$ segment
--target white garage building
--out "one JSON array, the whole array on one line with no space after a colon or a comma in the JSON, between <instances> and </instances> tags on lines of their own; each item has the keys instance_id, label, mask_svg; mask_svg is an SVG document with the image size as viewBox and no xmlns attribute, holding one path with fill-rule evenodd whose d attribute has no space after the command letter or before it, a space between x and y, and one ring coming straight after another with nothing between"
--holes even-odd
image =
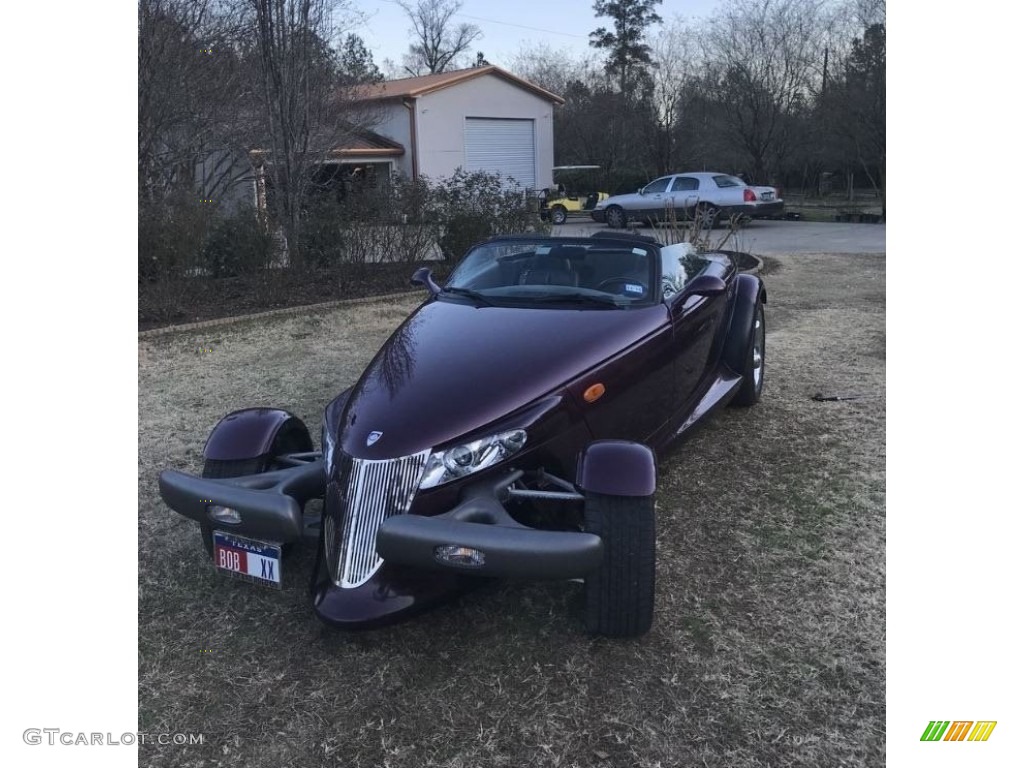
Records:
<instances>
[{"instance_id":1,"label":"white garage building","mask_svg":"<svg viewBox=\"0 0 1024 768\"><path fill-rule=\"evenodd\" d=\"M374 132L402 146L406 151L375 158L365 151L358 160L364 163L381 163L412 178L423 176L437 178L452 175L459 166L470 171L481 170L512 177L524 188L541 189L552 185L553 149L553 108L564 103L562 98L495 66L486 66L430 75L388 81L376 87L366 100L380 103L381 119L374 127Z\"/></svg>"}]
</instances>

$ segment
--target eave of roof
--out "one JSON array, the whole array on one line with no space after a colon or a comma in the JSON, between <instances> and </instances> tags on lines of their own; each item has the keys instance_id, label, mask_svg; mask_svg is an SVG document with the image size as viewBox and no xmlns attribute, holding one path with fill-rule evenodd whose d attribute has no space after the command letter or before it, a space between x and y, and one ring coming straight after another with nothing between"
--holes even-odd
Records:
<instances>
[{"instance_id":1,"label":"eave of roof","mask_svg":"<svg viewBox=\"0 0 1024 768\"><path fill-rule=\"evenodd\" d=\"M386 157L405 155L405 149L403 145L368 129L356 128L351 131L348 136L336 146L327 152L328 156L335 158L344 157L355 157L360 158L385 156ZM271 152L267 149L253 149L249 154L256 160L268 157Z\"/></svg>"},{"instance_id":2,"label":"eave of roof","mask_svg":"<svg viewBox=\"0 0 1024 768\"><path fill-rule=\"evenodd\" d=\"M390 156L399 156L404 154L404 148L338 148L330 150L328 154L332 156L351 157Z\"/></svg>"},{"instance_id":3,"label":"eave of roof","mask_svg":"<svg viewBox=\"0 0 1024 768\"><path fill-rule=\"evenodd\" d=\"M501 78L548 101L560 105L564 104L563 98L494 65L485 66L428 75L385 81L381 84L365 87L361 99L367 101L409 98L416 98L474 79L491 74Z\"/></svg>"}]
</instances>

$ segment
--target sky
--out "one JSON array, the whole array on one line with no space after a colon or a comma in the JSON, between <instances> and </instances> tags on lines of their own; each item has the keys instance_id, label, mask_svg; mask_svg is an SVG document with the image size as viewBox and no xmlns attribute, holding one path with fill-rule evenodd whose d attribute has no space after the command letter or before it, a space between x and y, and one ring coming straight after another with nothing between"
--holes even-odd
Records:
<instances>
[{"instance_id":1,"label":"sky","mask_svg":"<svg viewBox=\"0 0 1024 768\"><path fill-rule=\"evenodd\" d=\"M593 12L593 0L510 0L504 3L493 0L463 0L462 8L456 18L460 22L475 24L484 34L475 43L471 54L482 51L489 62L505 67L524 44L544 43L555 49L567 49L575 55L583 55L593 50L588 45L589 33L602 25L608 25L611 21L606 18L599 20ZM363 38L378 65L383 69L383 59L389 58L399 65L402 55L408 50L410 22L401 7L393 0L353 0L353 7L366 16L365 21L351 29ZM677 16L690 17L707 16L722 0L666 0L655 10L666 22Z\"/></svg>"}]
</instances>

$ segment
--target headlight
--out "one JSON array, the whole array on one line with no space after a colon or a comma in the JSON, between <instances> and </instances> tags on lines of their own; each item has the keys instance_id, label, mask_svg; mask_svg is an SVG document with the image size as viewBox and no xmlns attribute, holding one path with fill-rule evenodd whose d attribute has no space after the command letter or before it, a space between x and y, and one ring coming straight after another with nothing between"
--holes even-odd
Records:
<instances>
[{"instance_id":1,"label":"headlight","mask_svg":"<svg viewBox=\"0 0 1024 768\"><path fill-rule=\"evenodd\" d=\"M427 462L419 489L428 489L476 472L493 465L511 456L523 448L526 442L526 432L520 429L504 432L475 441L432 453Z\"/></svg>"}]
</instances>

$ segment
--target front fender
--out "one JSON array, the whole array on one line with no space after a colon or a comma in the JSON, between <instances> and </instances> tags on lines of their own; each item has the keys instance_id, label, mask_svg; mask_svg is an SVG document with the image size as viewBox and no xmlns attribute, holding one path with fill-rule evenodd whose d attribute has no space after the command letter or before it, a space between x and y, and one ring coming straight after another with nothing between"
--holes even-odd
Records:
<instances>
[{"instance_id":1,"label":"front fender","mask_svg":"<svg viewBox=\"0 0 1024 768\"><path fill-rule=\"evenodd\" d=\"M278 436L287 435L286 451L295 453L313 451L313 445L307 428L299 418L285 410L273 408L250 408L233 412L224 417L214 428L207 441L203 451L204 458L210 460L241 460L258 458L269 454Z\"/></svg>"},{"instance_id":2,"label":"front fender","mask_svg":"<svg viewBox=\"0 0 1024 768\"><path fill-rule=\"evenodd\" d=\"M576 485L585 491L607 495L647 497L654 494L657 482L657 475L655 455L648 446L638 443L620 440L603 440L590 443L579 456Z\"/></svg>"},{"instance_id":3,"label":"front fender","mask_svg":"<svg viewBox=\"0 0 1024 768\"><path fill-rule=\"evenodd\" d=\"M741 274L736 277L737 288L732 317L723 352L722 359L730 369L740 376L746 371L755 315L759 303L766 303L766 291L760 277L748 274Z\"/></svg>"}]
</instances>

